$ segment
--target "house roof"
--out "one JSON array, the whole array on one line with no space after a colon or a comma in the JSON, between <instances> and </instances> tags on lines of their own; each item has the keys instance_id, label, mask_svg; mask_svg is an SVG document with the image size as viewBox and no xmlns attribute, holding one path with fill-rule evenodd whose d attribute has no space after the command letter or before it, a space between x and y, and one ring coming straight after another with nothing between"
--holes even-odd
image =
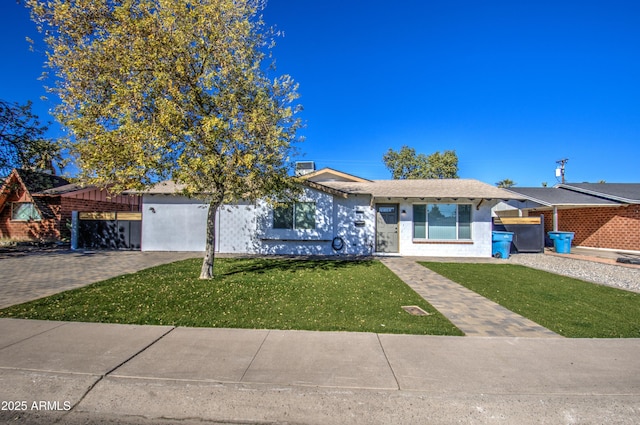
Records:
<instances>
[{"instance_id":1,"label":"house roof","mask_svg":"<svg viewBox=\"0 0 640 425\"><path fill-rule=\"evenodd\" d=\"M313 187L315 182L332 182L336 181L345 182L369 182L371 181L360 177L329 168L325 168L306 174L300 177L308 186ZM151 194L173 194L182 192L185 186L185 185L177 183L171 180L165 180L154 185L142 191L128 191L124 193ZM323 185L320 190L326 189Z\"/></svg>"},{"instance_id":2,"label":"house roof","mask_svg":"<svg viewBox=\"0 0 640 425\"><path fill-rule=\"evenodd\" d=\"M123 193L148 194L175 194L184 191L185 185L177 183L171 180L165 180L157 183L145 190L139 191L126 191Z\"/></svg>"},{"instance_id":3,"label":"house roof","mask_svg":"<svg viewBox=\"0 0 640 425\"><path fill-rule=\"evenodd\" d=\"M348 194L366 194L374 197L407 198L458 198L481 199L524 199L521 195L507 191L473 179L417 179L413 180L378 180L363 182L320 182L316 184Z\"/></svg>"},{"instance_id":4,"label":"house roof","mask_svg":"<svg viewBox=\"0 0 640 425\"><path fill-rule=\"evenodd\" d=\"M564 189L565 188L547 187L523 188L513 187L507 190L522 195L527 199L539 204L546 206L569 207L579 207L613 206L621 204L613 200L592 196L587 194Z\"/></svg>"},{"instance_id":5,"label":"house roof","mask_svg":"<svg viewBox=\"0 0 640 425\"><path fill-rule=\"evenodd\" d=\"M521 195L510 192L473 179L434 179L412 180L368 180L338 172L343 175L353 177L355 181L341 181L317 179L320 174L311 173L303 177L304 184L312 188L338 196L345 197L349 195L369 195L374 197L413 198L458 198L481 199L500 199L504 200L517 199L526 199ZM184 186L168 180L156 184L144 191L136 193L149 194L173 194L180 193ZM323 176L332 175L335 170L324 169ZM312 176L311 180L306 178Z\"/></svg>"},{"instance_id":6,"label":"house roof","mask_svg":"<svg viewBox=\"0 0 640 425\"><path fill-rule=\"evenodd\" d=\"M586 194L630 204L640 204L640 183L567 183L558 185L559 188L565 189Z\"/></svg>"}]
</instances>

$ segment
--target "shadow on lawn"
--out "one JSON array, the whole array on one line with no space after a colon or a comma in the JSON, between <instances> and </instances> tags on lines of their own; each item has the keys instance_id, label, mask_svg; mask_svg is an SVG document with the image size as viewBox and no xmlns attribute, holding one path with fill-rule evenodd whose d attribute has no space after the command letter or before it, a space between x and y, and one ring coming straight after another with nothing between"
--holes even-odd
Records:
<instances>
[{"instance_id":1,"label":"shadow on lawn","mask_svg":"<svg viewBox=\"0 0 640 425\"><path fill-rule=\"evenodd\" d=\"M335 259L320 259L317 257L293 256L285 258L268 258L240 259L228 260L228 270L220 274L222 276L229 276L242 273L264 273L273 271L288 272L321 270L325 271L350 268L356 266L370 266L375 262L369 257L354 257Z\"/></svg>"}]
</instances>

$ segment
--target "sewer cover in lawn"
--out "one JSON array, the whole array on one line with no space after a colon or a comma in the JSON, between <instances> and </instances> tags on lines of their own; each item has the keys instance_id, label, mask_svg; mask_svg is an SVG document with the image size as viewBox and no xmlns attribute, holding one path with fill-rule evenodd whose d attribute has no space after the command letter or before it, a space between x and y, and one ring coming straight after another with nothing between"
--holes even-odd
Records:
<instances>
[{"instance_id":1,"label":"sewer cover in lawn","mask_svg":"<svg viewBox=\"0 0 640 425\"><path fill-rule=\"evenodd\" d=\"M427 316L430 314L421 308L417 306L402 306L402 310L403 309L410 314L420 316Z\"/></svg>"}]
</instances>

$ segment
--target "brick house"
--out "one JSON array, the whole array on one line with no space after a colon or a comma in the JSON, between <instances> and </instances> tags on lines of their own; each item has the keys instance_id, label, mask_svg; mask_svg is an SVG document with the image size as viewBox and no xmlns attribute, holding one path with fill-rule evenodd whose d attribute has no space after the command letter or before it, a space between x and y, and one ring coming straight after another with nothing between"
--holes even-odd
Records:
<instances>
[{"instance_id":1,"label":"brick house","mask_svg":"<svg viewBox=\"0 0 640 425\"><path fill-rule=\"evenodd\" d=\"M139 211L139 197L134 195L113 195L97 187L74 184L59 176L26 170L14 169L5 181L0 190L0 238L20 240L57 240L70 238L71 211Z\"/></svg>"},{"instance_id":2,"label":"brick house","mask_svg":"<svg viewBox=\"0 0 640 425\"><path fill-rule=\"evenodd\" d=\"M552 188L509 188L510 191L523 195L527 200L519 203L510 202L511 206L528 216L544 216L545 232L553 230L575 232L573 245L594 248L628 251L640 251L640 183L568 183L558 185Z\"/></svg>"}]
</instances>

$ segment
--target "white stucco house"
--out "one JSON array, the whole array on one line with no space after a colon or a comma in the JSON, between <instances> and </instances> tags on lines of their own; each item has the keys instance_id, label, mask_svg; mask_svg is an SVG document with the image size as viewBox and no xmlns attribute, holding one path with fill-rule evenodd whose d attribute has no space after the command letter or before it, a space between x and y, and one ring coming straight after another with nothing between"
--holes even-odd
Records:
<instances>
[{"instance_id":1,"label":"white stucco house","mask_svg":"<svg viewBox=\"0 0 640 425\"><path fill-rule=\"evenodd\" d=\"M325 168L305 175L303 192L295 204L285 207L273 207L265 202L242 203L221 206L216 221L217 230L216 251L222 253L256 254L381 255L491 257L491 208L499 202L518 198L515 194L475 180L465 179L418 180L369 180L331 169ZM178 187L170 181L158 184L142 194L142 235L141 250L146 251L203 251L205 247L205 231L208 206L201 201L176 195Z\"/></svg>"}]
</instances>

